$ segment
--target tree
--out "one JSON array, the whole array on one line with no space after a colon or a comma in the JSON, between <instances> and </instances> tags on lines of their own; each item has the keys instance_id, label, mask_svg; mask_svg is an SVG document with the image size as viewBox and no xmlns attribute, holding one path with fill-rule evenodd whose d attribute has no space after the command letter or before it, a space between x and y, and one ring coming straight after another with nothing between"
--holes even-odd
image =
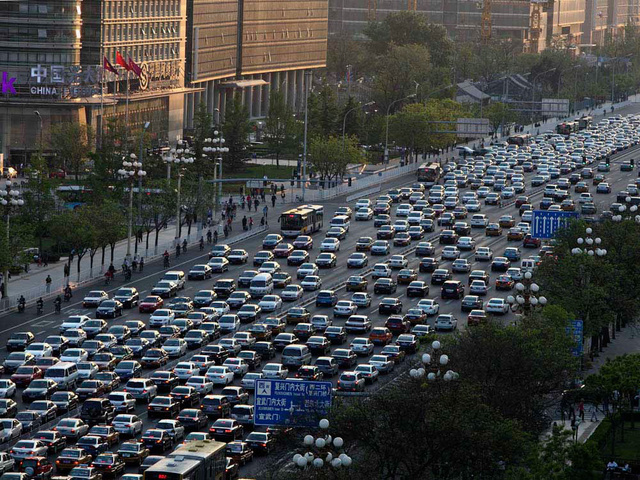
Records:
<instances>
[{"instance_id":1,"label":"tree","mask_svg":"<svg viewBox=\"0 0 640 480\"><path fill-rule=\"evenodd\" d=\"M347 66L351 64L351 73L367 69L367 53L361 41L356 41L350 33L343 32L329 37L327 52L327 70L338 80L345 79L347 72Z\"/></svg>"},{"instance_id":2,"label":"tree","mask_svg":"<svg viewBox=\"0 0 640 480\"><path fill-rule=\"evenodd\" d=\"M55 212L55 201L53 195L53 183L49 177L46 162L41 155L32 155L29 175L31 179L28 183L24 184L22 191L22 197L25 202L23 208L20 209L21 221L24 225L31 227L31 236L37 238L39 251L43 254L43 238L47 235L48 231L49 223Z\"/></svg>"},{"instance_id":3,"label":"tree","mask_svg":"<svg viewBox=\"0 0 640 480\"><path fill-rule=\"evenodd\" d=\"M248 108L242 102L241 96L239 93L228 99L225 112L224 121L222 128L225 145L229 150L225 158L225 167L229 168L233 171L236 171L242 167L246 158L246 150L249 140L249 136L252 130L252 126Z\"/></svg>"},{"instance_id":4,"label":"tree","mask_svg":"<svg viewBox=\"0 0 640 480\"><path fill-rule=\"evenodd\" d=\"M339 107L335 93L328 84L324 84L318 93L310 94L308 98L308 133L309 137L318 136L327 136L341 134L341 120L338 120Z\"/></svg>"},{"instance_id":5,"label":"tree","mask_svg":"<svg viewBox=\"0 0 640 480\"><path fill-rule=\"evenodd\" d=\"M299 144L298 131L298 125L293 115L291 108L287 105L282 91L273 89L271 93L269 101L269 110L265 122L265 132L266 142L270 152L276 156L276 165L280 167L279 160L281 154L296 152Z\"/></svg>"},{"instance_id":6,"label":"tree","mask_svg":"<svg viewBox=\"0 0 640 480\"><path fill-rule=\"evenodd\" d=\"M483 114L485 118L489 119L494 132L498 132L499 126L516 121L518 117L517 113L513 111L509 105L499 102L494 102L484 108Z\"/></svg>"},{"instance_id":7,"label":"tree","mask_svg":"<svg viewBox=\"0 0 640 480\"><path fill-rule=\"evenodd\" d=\"M51 127L51 143L52 147L60 158L62 168L69 170L74 174L77 181L89 155L92 150L93 142L93 132L91 126L77 122L63 122Z\"/></svg>"},{"instance_id":8,"label":"tree","mask_svg":"<svg viewBox=\"0 0 640 480\"><path fill-rule=\"evenodd\" d=\"M336 137L332 136L328 138L316 137L312 138L309 146L308 157L313 170L320 178L320 180L332 180L344 175L348 164L361 162L362 156L357 144L357 139L350 137L345 138L344 142Z\"/></svg>"},{"instance_id":9,"label":"tree","mask_svg":"<svg viewBox=\"0 0 640 480\"><path fill-rule=\"evenodd\" d=\"M81 266L81 261L84 256L89 250L93 241L93 234L91 222L87 223L87 217L80 212L80 210L66 211L56 216L52 222L51 229L51 235L66 247L71 253L69 256L69 266L75 257L77 259L77 272L79 277Z\"/></svg>"}]
</instances>

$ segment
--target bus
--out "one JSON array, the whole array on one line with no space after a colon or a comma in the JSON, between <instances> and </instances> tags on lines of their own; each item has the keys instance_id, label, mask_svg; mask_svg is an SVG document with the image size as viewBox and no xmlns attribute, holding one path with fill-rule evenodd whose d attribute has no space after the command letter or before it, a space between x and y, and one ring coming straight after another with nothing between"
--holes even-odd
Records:
<instances>
[{"instance_id":1,"label":"bus","mask_svg":"<svg viewBox=\"0 0 640 480\"><path fill-rule=\"evenodd\" d=\"M283 212L280 217L281 231L284 237L295 237L299 235L309 235L320 230L323 226L324 207L317 205L302 205L293 209Z\"/></svg>"},{"instance_id":2,"label":"bus","mask_svg":"<svg viewBox=\"0 0 640 480\"><path fill-rule=\"evenodd\" d=\"M572 133L578 132L579 130L579 122L572 121L570 122L564 122L560 124L558 124L556 128L556 132L559 134L565 135L569 135Z\"/></svg>"},{"instance_id":3,"label":"bus","mask_svg":"<svg viewBox=\"0 0 640 480\"><path fill-rule=\"evenodd\" d=\"M426 163L419 166L417 172L417 180L424 183L428 187L435 185L438 181L441 175L442 171L441 167L439 163L434 163L426 164Z\"/></svg>"},{"instance_id":4,"label":"bus","mask_svg":"<svg viewBox=\"0 0 640 480\"><path fill-rule=\"evenodd\" d=\"M579 130L583 130L588 128L592 125L593 119L593 117L589 116L584 116L582 117L581 117L577 120L579 125Z\"/></svg>"},{"instance_id":5,"label":"bus","mask_svg":"<svg viewBox=\"0 0 640 480\"><path fill-rule=\"evenodd\" d=\"M515 145L520 146L528 145L531 141L531 135L527 134L517 134L511 136L507 138L507 143L511 145Z\"/></svg>"},{"instance_id":6,"label":"bus","mask_svg":"<svg viewBox=\"0 0 640 480\"><path fill-rule=\"evenodd\" d=\"M153 465L144 472L144 480L221 480L225 479L226 460L225 451L226 443L218 442L211 440L190 441L178 448L162 460Z\"/></svg>"},{"instance_id":7,"label":"bus","mask_svg":"<svg viewBox=\"0 0 640 480\"><path fill-rule=\"evenodd\" d=\"M93 192L91 188L77 185L64 185L56 188L56 195L61 202L64 208L74 210L86 204L87 202L87 198L91 196Z\"/></svg>"}]
</instances>

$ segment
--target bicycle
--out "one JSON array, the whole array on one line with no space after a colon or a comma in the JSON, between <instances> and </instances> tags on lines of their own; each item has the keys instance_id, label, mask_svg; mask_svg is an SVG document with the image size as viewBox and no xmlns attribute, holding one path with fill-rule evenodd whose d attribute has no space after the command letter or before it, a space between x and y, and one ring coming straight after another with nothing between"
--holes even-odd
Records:
<instances>
[{"instance_id":1,"label":"bicycle","mask_svg":"<svg viewBox=\"0 0 640 480\"><path fill-rule=\"evenodd\" d=\"M168 256L166 257L164 257L164 268L169 268L170 266L170 261Z\"/></svg>"}]
</instances>

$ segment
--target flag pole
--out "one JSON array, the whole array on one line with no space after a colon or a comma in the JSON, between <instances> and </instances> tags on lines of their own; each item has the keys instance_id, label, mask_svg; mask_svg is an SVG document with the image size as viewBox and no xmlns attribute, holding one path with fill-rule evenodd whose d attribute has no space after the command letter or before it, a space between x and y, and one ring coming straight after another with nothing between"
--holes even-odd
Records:
<instances>
[{"instance_id":1,"label":"flag pole","mask_svg":"<svg viewBox=\"0 0 640 480\"><path fill-rule=\"evenodd\" d=\"M129 70L126 70L126 103L125 112L126 134L126 140L128 146L129 138Z\"/></svg>"}]
</instances>

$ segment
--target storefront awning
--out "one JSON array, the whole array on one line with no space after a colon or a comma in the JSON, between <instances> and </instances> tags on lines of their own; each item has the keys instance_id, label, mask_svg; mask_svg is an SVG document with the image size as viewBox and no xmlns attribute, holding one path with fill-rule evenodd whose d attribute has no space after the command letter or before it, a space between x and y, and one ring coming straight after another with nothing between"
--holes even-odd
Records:
<instances>
[{"instance_id":1,"label":"storefront awning","mask_svg":"<svg viewBox=\"0 0 640 480\"><path fill-rule=\"evenodd\" d=\"M265 85L269 83L262 79L251 79L249 80L238 80L220 83L223 88L245 88Z\"/></svg>"}]
</instances>

